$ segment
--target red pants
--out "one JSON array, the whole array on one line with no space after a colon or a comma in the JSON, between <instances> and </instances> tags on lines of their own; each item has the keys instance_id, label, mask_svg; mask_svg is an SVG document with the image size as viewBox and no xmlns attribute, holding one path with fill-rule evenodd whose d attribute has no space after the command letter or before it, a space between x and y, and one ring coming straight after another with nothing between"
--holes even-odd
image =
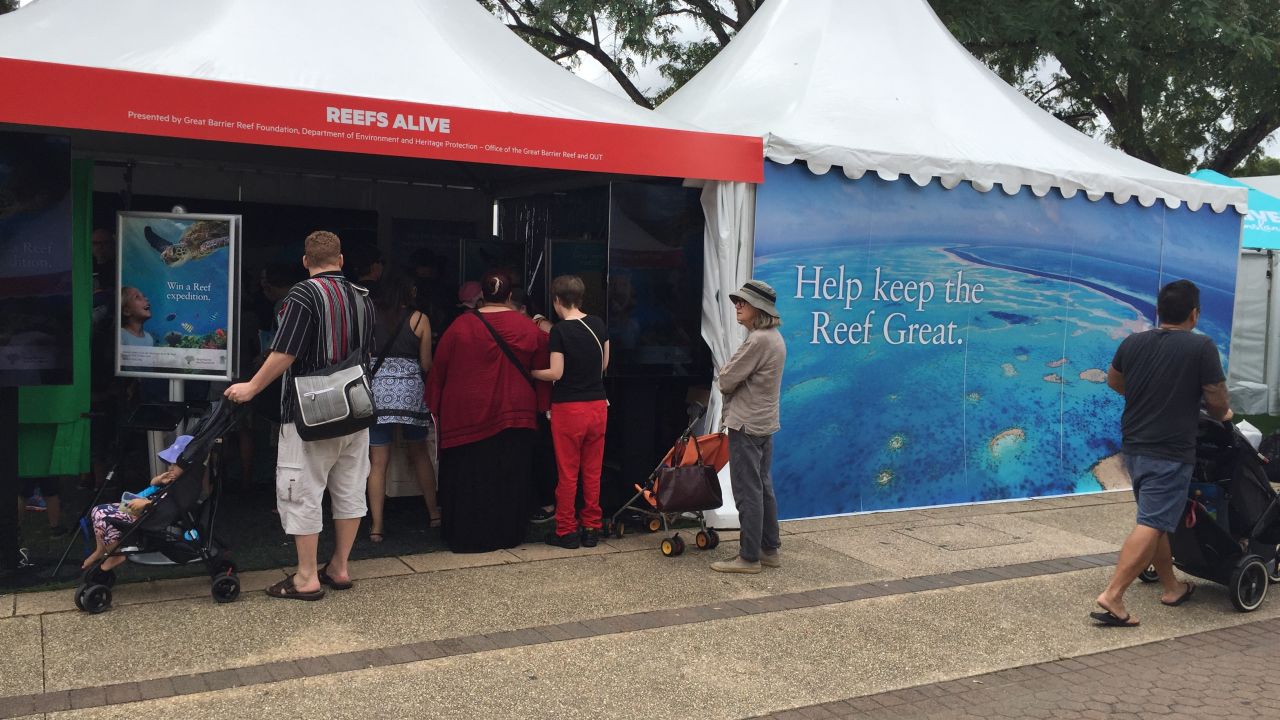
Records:
<instances>
[{"instance_id":1,"label":"red pants","mask_svg":"<svg viewBox=\"0 0 1280 720\"><path fill-rule=\"evenodd\" d=\"M558 481L556 491L556 533L563 536L577 531L576 498L579 476L581 472L584 502L581 519L582 527L599 530L602 525L602 514L599 502L601 473L603 460L607 419L607 401L593 401L556 403L551 406L551 428L558 470Z\"/></svg>"}]
</instances>

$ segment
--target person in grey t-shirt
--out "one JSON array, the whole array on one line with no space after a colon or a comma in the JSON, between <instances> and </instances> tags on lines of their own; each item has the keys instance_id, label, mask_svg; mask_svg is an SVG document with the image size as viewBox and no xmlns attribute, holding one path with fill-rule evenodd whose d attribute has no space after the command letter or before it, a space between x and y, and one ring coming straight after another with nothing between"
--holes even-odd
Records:
<instances>
[{"instance_id":1,"label":"person in grey t-shirt","mask_svg":"<svg viewBox=\"0 0 1280 720\"><path fill-rule=\"evenodd\" d=\"M1126 399L1122 418L1123 452L1137 502L1136 525L1122 546L1117 566L1109 585L1095 600L1101 611L1089 613L1094 620L1108 626L1135 627L1139 621L1126 611L1122 597L1135 578L1150 565L1155 565L1163 589L1161 603L1171 606L1180 605L1191 597L1196 586L1176 580L1168 535L1175 531L1186 505L1195 456L1196 435L1202 398L1210 416L1227 422L1232 415L1218 351L1210 337L1192 332L1200 317L1199 290L1191 281L1177 280L1160 289L1157 306L1159 327L1127 337L1117 350L1108 372L1108 385Z\"/></svg>"}]
</instances>

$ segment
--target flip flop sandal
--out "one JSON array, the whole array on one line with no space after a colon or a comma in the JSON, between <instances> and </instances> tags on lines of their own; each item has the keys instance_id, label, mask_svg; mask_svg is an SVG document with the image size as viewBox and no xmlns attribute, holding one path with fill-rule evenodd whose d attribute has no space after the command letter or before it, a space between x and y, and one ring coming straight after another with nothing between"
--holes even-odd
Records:
<instances>
[{"instance_id":1,"label":"flip flop sandal","mask_svg":"<svg viewBox=\"0 0 1280 720\"><path fill-rule=\"evenodd\" d=\"M269 587L265 592L271 597L285 599L291 599L307 601L315 601L324 598L326 592L322 589L309 592L301 592L297 590L294 584L295 575L289 575L287 578Z\"/></svg>"},{"instance_id":2,"label":"flip flop sandal","mask_svg":"<svg viewBox=\"0 0 1280 720\"><path fill-rule=\"evenodd\" d=\"M1184 593L1174 601L1167 601L1161 600L1161 603L1166 606L1173 607L1180 606L1189 600L1195 591L1197 586L1192 583L1189 582L1185 583L1186 589Z\"/></svg>"},{"instance_id":3,"label":"flip flop sandal","mask_svg":"<svg viewBox=\"0 0 1280 720\"><path fill-rule=\"evenodd\" d=\"M1130 616L1121 618L1109 611L1105 611L1092 612L1089 614L1092 619L1104 626L1117 627L1138 627L1139 623Z\"/></svg>"},{"instance_id":4,"label":"flip flop sandal","mask_svg":"<svg viewBox=\"0 0 1280 720\"><path fill-rule=\"evenodd\" d=\"M336 591L341 591L353 588L354 583L350 581L344 582L339 582L335 580L327 574L327 570L328 564L319 569L318 578L321 584L329 587Z\"/></svg>"}]
</instances>

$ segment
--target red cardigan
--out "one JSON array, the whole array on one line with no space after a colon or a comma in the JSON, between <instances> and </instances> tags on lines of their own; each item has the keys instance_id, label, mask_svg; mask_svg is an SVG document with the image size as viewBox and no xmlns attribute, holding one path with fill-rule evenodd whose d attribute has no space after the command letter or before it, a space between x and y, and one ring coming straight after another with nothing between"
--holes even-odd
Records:
<instances>
[{"instance_id":1,"label":"red cardigan","mask_svg":"<svg viewBox=\"0 0 1280 720\"><path fill-rule=\"evenodd\" d=\"M512 428L536 429L536 412L549 407L550 385L539 381L537 392L501 350L484 324L471 313L464 313L449 326L439 341L426 385L425 399L438 424L439 442L442 449L480 441ZM515 311L484 313L484 318L492 325L527 369L545 368L549 365L548 336L539 330L529 318Z\"/></svg>"}]
</instances>

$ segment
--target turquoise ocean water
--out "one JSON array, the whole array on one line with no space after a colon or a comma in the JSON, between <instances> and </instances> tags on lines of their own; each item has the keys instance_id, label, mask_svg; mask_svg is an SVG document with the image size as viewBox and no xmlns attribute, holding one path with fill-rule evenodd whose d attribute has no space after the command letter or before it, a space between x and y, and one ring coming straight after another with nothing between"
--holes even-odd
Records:
<instances>
[{"instance_id":1,"label":"turquoise ocean water","mask_svg":"<svg viewBox=\"0 0 1280 720\"><path fill-rule=\"evenodd\" d=\"M1037 250L1038 272L1012 270L1024 249L1004 247L876 247L871 253L865 245L856 249L826 248L820 253L826 273L844 263L847 275L870 279L878 266L883 279L932 280L938 288L935 298L920 311L915 303L874 300L869 285L847 311L844 302L796 298L797 265L806 265L812 278L813 250L798 250L757 258L756 275L778 288L789 355L784 382L783 429L776 438L774 470L783 517L793 517L1101 490L1091 471L1094 464L1118 451L1122 399L1102 382L1115 349L1124 335L1149 327L1150 303L1135 290L1159 282L1153 272L1126 266L1119 272L1112 261ZM814 311L827 311L834 321L862 323L868 311L875 310L869 339L856 345L814 344ZM950 345L890 344L909 323L954 324ZM964 283L982 283L981 302L944 302L942 282L963 270ZM884 320L897 311L908 317L891 322L886 339Z\"/></svg>"}]
</instances>

